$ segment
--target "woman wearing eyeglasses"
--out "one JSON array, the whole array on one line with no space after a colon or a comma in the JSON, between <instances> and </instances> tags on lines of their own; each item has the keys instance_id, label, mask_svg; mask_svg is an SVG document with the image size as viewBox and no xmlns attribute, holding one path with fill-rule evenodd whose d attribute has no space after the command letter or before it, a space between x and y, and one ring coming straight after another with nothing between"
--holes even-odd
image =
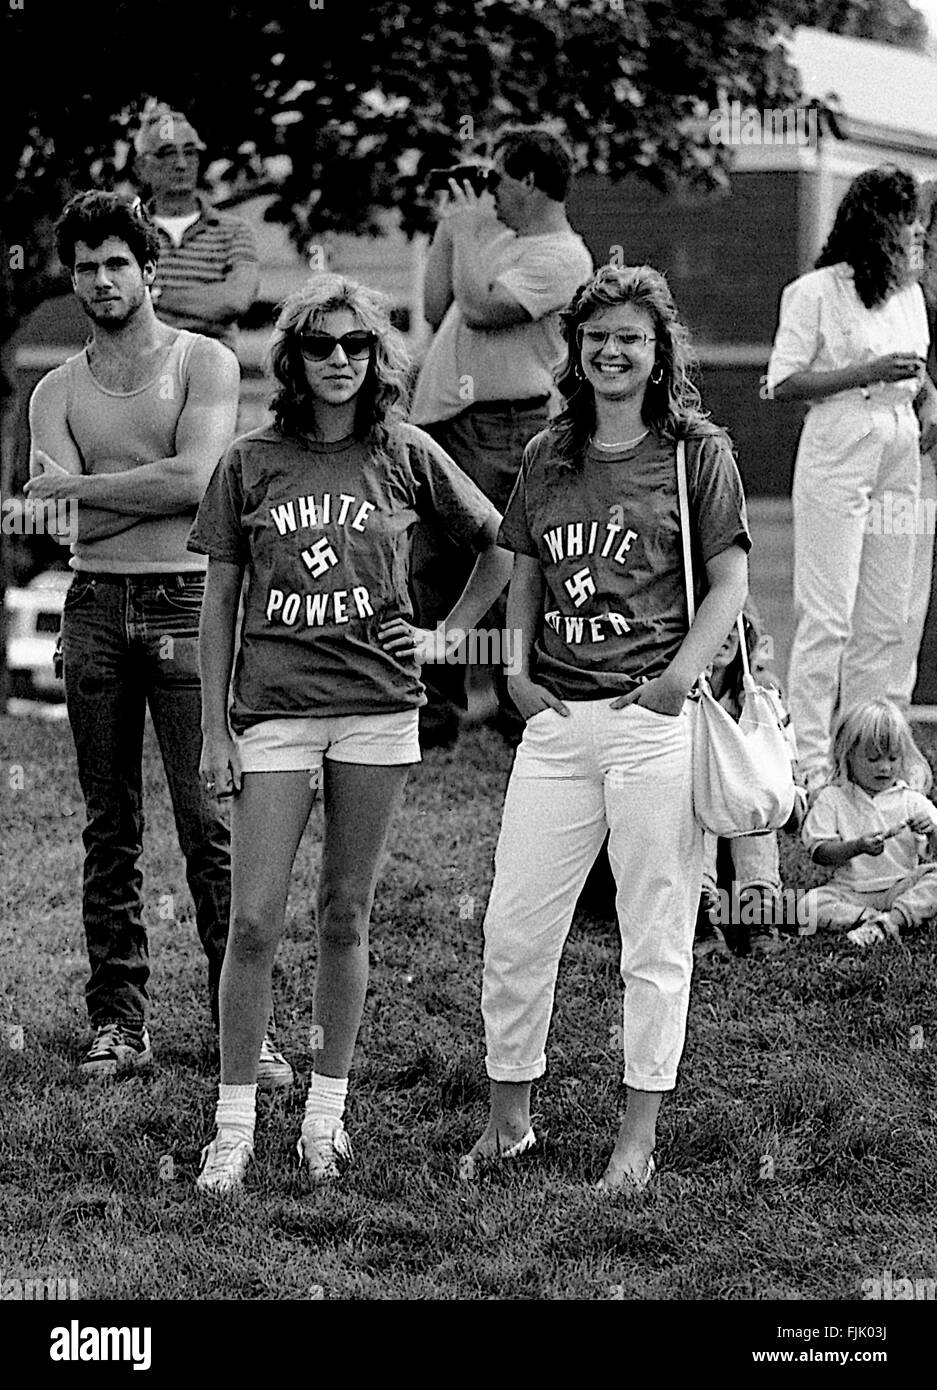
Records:
<instances>
[{"instance_id":1,"label":"woman wearing eyeglasses","mask_svg":"<svg viewBox=\"0 0 937 1390\"><path fill-rule=\"evenodd\" d=\"M378 295L337 275L321 275L284 303L269 350L274 424L235 441L214 474L196 520L189 546L210 556L201 630L203 725L202 776L217 796L232 796L232 918L221 982L221 1073L215 1138L205 1149L197 1187L215 1195L238 1188L253 1152L256 1059L270 1009L271 969L283 925L290 870L320 783L323 791L324 833L318 896L318 961L311 1034L315 1059L298 1150L312 1182L335 1178L352 1152L342 1121L350 1066L368 979L368 925L383 846L411 764L420 761L417 710L424 700L419 663L446 658L446 630L468 629L483 615L507 581L510 558L494 544L500 515L432 439L404 421L407 357ZM435 632L413 627L407 586L409 533L419 518L433 520L479 556L461 599ZM244 612L234 661L238 602L245 573ZM227 709L233 662L233 701Z\"/></svg>"},{"instance_id":2,"label":"woman wearing eyeglasses","mask_svg":"<svg viewBox=\"0 0 937 1390\"><path fill-rule=\"evenodd\" d=\"M474 1177L480 1158L514 1159L536 1143L530 1120L531 1082L542 1076L559 961L579 894L607 830L622 945L625 1114L600 1186L608 1190L641 1190L653 1175L657 1116L663 1094L674 1087L685 1034L703 839L691 810L689 690L723 644L746 598L749 538L740 479L727 437L705 419L689 377L687 339L663 276L649 267L604 267L581 289L562 317L569 355L557 382L566 407L529 445L498 538L516 554L508 601L508 628L519 632L522 672L509 680L510 695L527 721L508 787L486 920L482 1002L491 1093L490 1122L459 1168L464 1179ZM705 592L688 633L676 475L676 445L685 439L696 566ZM607 1047L607 1032L595 1039L596 1050Z\"/></svg>"}]
</instances>

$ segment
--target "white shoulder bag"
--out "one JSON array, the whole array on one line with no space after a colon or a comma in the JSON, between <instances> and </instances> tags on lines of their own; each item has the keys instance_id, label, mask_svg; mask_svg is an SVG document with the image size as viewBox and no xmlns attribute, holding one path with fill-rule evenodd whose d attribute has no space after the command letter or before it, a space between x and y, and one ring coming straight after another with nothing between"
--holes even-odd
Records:
<instances>
[{"instance_id":1,"label":"white shoulder bag","mask_svg":"<svg viewBox=\"0 0 937 1390\"><path fill-rule=\"evenodd\" d=\"M699 697L692 702L693 734L693 804L695 818L702 828L721 837L733 838L781 828L788 821L794 805L795 793L790 747L778 720L775 704L769 692L756 684L751 672L741 614L736 622L744 673L741 717L737 723L714 697L705 675L698 679ZM677 479L689 626L694 622L695 610L685 443L681 440L677 446Z\"/></svg>"}]
</instances>

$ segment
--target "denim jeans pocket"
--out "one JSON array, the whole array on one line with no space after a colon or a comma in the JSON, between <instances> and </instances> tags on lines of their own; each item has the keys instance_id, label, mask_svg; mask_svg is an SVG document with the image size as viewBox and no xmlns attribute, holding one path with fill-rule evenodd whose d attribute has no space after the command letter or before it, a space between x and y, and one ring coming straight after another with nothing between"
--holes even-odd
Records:
<instances>
[{"instance_id":1,"label":"denim jeans pocket","mask_svg":"<svg viewBox=\"0 0 937 1390\"><path fill-rule=\"evenodd\" d=\"M71 612L94 592L95 586L95 580L91 577L78 574L73 580L65 596L63 607L65 612Z\"/></svg>"},{"instance_id":2,"label":"denim jeans pocket","mask_svg":"<svg viewBox=\"0 0 937 1390\"><path fill-rule=\"evenodd\" d=\"M184 615L198 615L204 599L205 583L203 574L183 577L181 584L168 583L160 586L158 593L169 609Z\"/></svg>"}]
</instances>

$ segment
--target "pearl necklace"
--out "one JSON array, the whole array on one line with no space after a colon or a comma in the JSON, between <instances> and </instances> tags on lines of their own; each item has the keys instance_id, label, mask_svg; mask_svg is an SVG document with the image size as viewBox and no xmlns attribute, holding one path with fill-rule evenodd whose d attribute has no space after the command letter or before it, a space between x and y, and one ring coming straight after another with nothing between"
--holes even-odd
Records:
<instances>
[{"instance_id":1,"label":"pearl necklace","mask_svg":"<svg viewBox=\"0 0 937 1390\"><path fill-rule=\"evenodd\" d=\"M634 446L642 440L649 433L649 429L645 429L643 432L633 439L626 441L621 441L613 443L606 443L599 441L594 435L592 441L597 449L616 450L626 449Z\"/></svg>"}]
</instances>

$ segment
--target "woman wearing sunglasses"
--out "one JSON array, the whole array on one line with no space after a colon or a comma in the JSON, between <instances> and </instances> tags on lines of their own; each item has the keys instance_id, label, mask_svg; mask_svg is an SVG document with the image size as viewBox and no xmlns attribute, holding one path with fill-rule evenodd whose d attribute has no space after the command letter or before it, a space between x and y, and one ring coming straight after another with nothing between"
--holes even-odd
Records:
<instances>
[{"instance_id":1,"label":"woman wearing sunglasses","mask_svg":"<svg viewBox=\"0 0 937 1390\"><path fill-rule=\"evenodd\" d=\"M343 1119L348 1076L368 979L368 926L381 855L410 764L420 761L417 710L424 700L419 663L446 658L446 630L468 629L483 615L507 581L511 559L494 544L500 515L430 437L404 421L407 356L378 295L337 275L321 275L284 303L269 349L274 424L236 440L214 474L195 521L190 546L210 556L201 630L204 737L201 770L209 789L232 799L232 919L220 989L221 1067L216 1137L205 1149L197 1186L207 1193L224 1194L239 1187L253 1152L256 1060L270 1008L272 964L283 926L290 871L319 786L323 791L324 835L318 894L318 965L311 1022L314 1065L298 1149L311 1181L334 1179L352 1154ZM413 627L408 592L409 533L419 518L432 521L478 552L478 560L458 604L435 632ZM239 595L247 574L236 662L234 658ZM233 700L227 707L233 662Z\"/></svg>"},{"instance_id":2,"label":"woman wearing sunglasses","mask_svg":"<svg viewBox=\"0 0 937 1390\"><path fill-rule=\"evenodd\" d=\"M482 1005L492 1106L487 1129L461 1164L461 1176L473 1178L480 1158L516 1158L536 1142L530 1123L531 1081L542 1076L559 961L579 894L607 831L622 944L625 1115L601 1184L606 1189L641 1189L653 1174L656 1121L663 1093L674 1088L685 1035L703 839L692 812L689 689L721 648L746 598L749 539L740 479L727 437L701 415L698 392L688 379L688 341L663 276L649 267L602 267L561 316L569 354L557 382L566 408L529 444L499 537L515 554L506 621L520 636L521 673L509 679L510 695L527 722L508 786L486 919ZM684 439L696 562L705 593L688 633L675 448Z\"/></svg>"}]
</instances>

